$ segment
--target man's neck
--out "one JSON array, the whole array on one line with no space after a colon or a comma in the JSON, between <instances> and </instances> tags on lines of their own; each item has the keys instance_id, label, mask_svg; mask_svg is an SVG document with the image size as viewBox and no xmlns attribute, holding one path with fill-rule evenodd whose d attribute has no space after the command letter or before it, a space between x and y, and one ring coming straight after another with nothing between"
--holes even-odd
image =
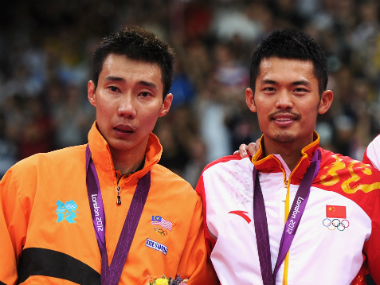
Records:
<instances>
[{"instance_id":1,"label":"man's neck","mask_svg":"<svg viewBox=\"0 0 380 285\"><path fill-rule=\"evenodd\" d=\"M139 149L133 149L133 151L122 151L110 148L115 169L115 170L119 170L122 174L131 173L136 171L142 163L145 156L146 144L142 143L138 148Z\"/></svg>"},{"instance_id":2,"label":"man's neck","mask_svg":"<svg viewBox=\"0 0 380 285\"><path fill-rule=\"evenodd\" d=\"M264 135L264 152L265 156L272 154L279 154L285 162L291 171L295 168L299 161L302 155L302 149L313 141L302 143L298 142L292 143L283 143L277 142L267 138Z\"/></svg>"}]
</instances>

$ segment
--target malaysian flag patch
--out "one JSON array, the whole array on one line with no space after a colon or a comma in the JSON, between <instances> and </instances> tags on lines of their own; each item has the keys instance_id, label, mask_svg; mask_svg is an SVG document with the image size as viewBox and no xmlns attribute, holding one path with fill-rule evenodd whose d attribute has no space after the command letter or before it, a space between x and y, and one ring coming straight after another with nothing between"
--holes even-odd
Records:
<instances>
[{"instance_id":1,"label":"malaysian flag patch","mask_svg":"<svg viewBox=\"0 0 380 285\"><path fill-rule=\"evenodd\" d=\"M154 225L159 225L163 228L165 228L171 231L172 229L172 222L166 220L160 216L152 216L152 219L151 224Z\"/></svg>"}]
</instances>

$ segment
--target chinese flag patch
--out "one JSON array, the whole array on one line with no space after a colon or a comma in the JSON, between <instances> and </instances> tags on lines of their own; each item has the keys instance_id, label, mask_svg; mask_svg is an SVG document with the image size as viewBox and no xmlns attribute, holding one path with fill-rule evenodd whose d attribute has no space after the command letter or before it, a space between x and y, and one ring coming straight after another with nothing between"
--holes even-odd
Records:
<instances>
[{"instance_id":1,"label":"chinese flag patch","mask_svg":"<svg viewBox=\"0 0 380 285\"><path fill-rule=\"evenodd\" d=\"M328 205L326 205L326 217L329 218L342 218L346 219L346 206Z\"/></svg>"}]
</instances>

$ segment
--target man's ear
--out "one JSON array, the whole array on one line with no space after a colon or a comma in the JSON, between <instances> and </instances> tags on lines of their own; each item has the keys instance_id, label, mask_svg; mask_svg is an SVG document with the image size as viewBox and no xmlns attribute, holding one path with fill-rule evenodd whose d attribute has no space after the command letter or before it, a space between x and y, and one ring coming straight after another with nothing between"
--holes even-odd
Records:
<instances>
[{"instance_id":1,"label":"man's ear","mask_svg":"<svg viewBox=\"0 0 380 285\"><path fill-rule=\"evenodd\" d=\"M166 115L169 111L172 103L173 97L173 96L170 92L165 98L162 105L160 110L159 113L159 117L162 117Z\"/></svg>"},{"instance_id":2,"label":"man's ear","mask_svg":"<svg viewBox=\"0 0 380 285\"><path fill-rule=\"evenodd\" d=\"M257 112L256 104L255 103L254 98L254 94L251 88L247 88L246 91L246 103L249 108L252 112Z\"/></svg>"},{"instance_id":3,"label":"man's ear","mask_svg":"<svg viewBox=\"0 0 380 285\"><path fill-rule=\"evenodd\" d=\"M96 107L96 98L95 94L96 88L94 83L91 79L88 83L88 99L91 104L95 107Z\"/></svg>"},{"instance_id":4,"label":"man's ear","mask_svg":"<svg viewBox=\"0 0 380 285\"><path fill-rule=\"evenodd\" d=\"M329 109L333 101L333 93L331 90L327 90L322 93L320 101L318 108L318 112L319 114L323 114L327 112Z\"/></svg>"}]
</instances>

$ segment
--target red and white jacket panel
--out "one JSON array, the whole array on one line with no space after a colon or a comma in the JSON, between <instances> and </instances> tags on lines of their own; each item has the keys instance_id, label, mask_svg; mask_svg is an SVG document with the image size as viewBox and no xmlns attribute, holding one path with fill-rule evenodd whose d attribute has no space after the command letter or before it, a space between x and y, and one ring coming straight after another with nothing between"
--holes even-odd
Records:
<instances>
[{"instance_id":1,"label":"red and white jacket panel","mask_svg":"<svg viewBox=\"0 0 380 285\"><path fill-rule=\"evenodd\" d=\"M282 264L276 279L276 284L283 284L283 278L287 278L287 284L322 284L326 285L349 284L365 284L363 278L367 270L367 261L374 280L380 283L380 272L374 268L380 268L380 172L373 168L360 162L319 148L322 155L320 170L313 182L307 205L289 252L288 269ZM279 155L271 155L264 158L261 148L251 162L249 158L241 159L238 155L224 157L208 165L202 174L196 190L203 198L206 237L212 262L222 284L263 284L261 274L256 242L256 237L253 219L253 168L257 168L264 198L269 232L272 266L274 268L279 250L279 246L285 222L285 214L292 204L300 183L310 163L312 155L317 148L319 139L303 149L301 159L292 173Z\"/></svg>"},{"instance_id":2,"label":"red and white jacket panel","mask_svg":"<svg viewBox=\"0 0 380 285\"><path fill-rule=\"evenodd\" d=\"M363 158L363 162L369 164L373 165L375 167L380 170L380 135L378 135L368 146L366 150Z\"/></svg>"}]
</instances>

